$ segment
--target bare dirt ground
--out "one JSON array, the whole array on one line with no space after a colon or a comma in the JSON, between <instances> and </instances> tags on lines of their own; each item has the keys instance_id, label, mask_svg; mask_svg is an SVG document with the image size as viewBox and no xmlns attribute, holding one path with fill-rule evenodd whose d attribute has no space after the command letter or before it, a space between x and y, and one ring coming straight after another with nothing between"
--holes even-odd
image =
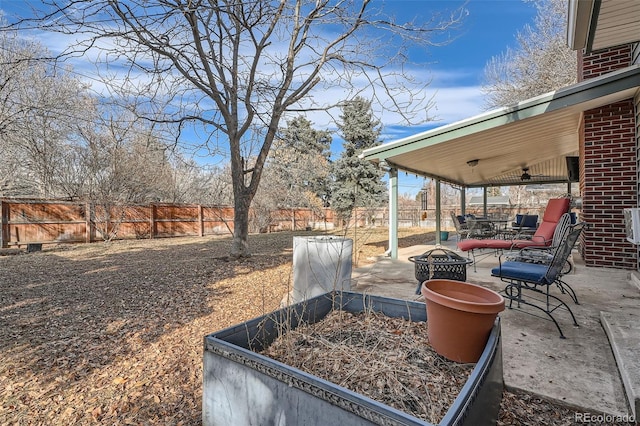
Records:
<instances>
[{"instance_id":1,"label":"bare dirt ground","mask_svg":"<svg viewBox=\"0 0 640 426\"><path fill-rule=\"evenodd\" d=\"M290 289L293 233L251 235L252 258L237 261L226 258L231 239L210 237L120 241L85 245L46 246L42 252L0 257L0 425L139 424L197 425L201 423L202 345L204 335L277 309L282 298ZM538 400L535 396L505 392L500 424L571 424L573 410ZM375 231L359 231L354 241L355 263L370 262L385 251L387 231L382 228ZM426 243L433 237L418 230L402 230L399 235L401 247ZM318 235L308 232L294 235Z\"/></svg>"}]
</instances>

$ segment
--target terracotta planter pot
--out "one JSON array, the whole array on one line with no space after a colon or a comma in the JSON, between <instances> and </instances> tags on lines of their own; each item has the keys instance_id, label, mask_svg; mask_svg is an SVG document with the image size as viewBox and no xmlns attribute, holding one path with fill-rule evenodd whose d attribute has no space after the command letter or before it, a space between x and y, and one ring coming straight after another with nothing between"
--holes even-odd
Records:
<instances>
[{"instance_id":1,"label":"terracotta planter pot","mask_svg":"<svg viewBox=\"0 0 640 426\"><path fill-rule=\"evenodd\" d=\"M422 286L421 292L426 301L427 319L427 329L429 340L436 352L450 360L463 363L470 363L477 362L482 353L498 313L504 310L505 304L503 297L494 291L477 285L459 281L439 279L425 281Z\"/></svg>"}]
</instances>

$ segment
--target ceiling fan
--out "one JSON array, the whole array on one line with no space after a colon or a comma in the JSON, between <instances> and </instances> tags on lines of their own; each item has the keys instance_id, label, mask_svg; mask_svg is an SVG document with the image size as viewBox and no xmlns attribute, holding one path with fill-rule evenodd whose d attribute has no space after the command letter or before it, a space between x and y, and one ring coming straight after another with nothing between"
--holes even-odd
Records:
<instances>
[{"instance_id":1,"label":"ceiling fan","mask_svg":"<svg viewBox=\"0 0 640 426\"><path fill-rule=\"evenodd\" d=\"M520 178L523 181L531 180L531 178L532 176L528 173L529 169L528 167L523 167L522 170L523 172Z\"/></svg>"},{"instance_id":2,"label":"ceiling fan","mask_svg":"<svg viewBox=\"0 0 640 426\"><path fill-rule=\"evenodd\" d=\"M528 181L532 179L532 177L548 177L548 176L543 174L539 174L533 175L529 174L529 168L527 167L523 167L522 170L523 173L522 174L519 178L523 181Z\"/></svg>"}]
</instances>

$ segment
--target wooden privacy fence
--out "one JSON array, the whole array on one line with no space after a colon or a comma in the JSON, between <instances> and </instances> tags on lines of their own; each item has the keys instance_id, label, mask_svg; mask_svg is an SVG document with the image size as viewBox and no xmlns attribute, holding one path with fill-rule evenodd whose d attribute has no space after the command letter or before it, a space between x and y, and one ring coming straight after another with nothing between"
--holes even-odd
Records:
<instances>
[{"instance_id":1,"label":"wooden privacy fence","mask_svg":"<svg viewBox=\"0 0 640 426\"><path fill-rule=\"evenodd\" d=\"M233 230L233 208L228 206L215 206L172 204L162 204L119 206L106 207L89 203L33 200L0 199L1 224L0 233L0 247L25 246L30 244L103 241L113 238L118 239L218 235L231 234ZM270 211L267 218L257 218L257 211L250 212L251 232L267 232L310 229L329 230L346 227L388 226L388 208L356 209L349 222L340 222L333 211L327 208L319 212L303 208L293 208ZM435 228L435 209L421 210L417 208L399 209L398 222L400 227L416 227ZM517 213L542 214L544 207L526 208L511 206L507 208L488 212L496 216L512 217ZM446 228L453 228L448 211L459 211L459 206L443 206L441 224ZM479 213L469 208L466 212Z\"/></svg>"},{"instance_id":2,"label":"wooden privacy fence","mask_svg":"<svg viewBox=\"0 0 640 426\"><path fill-rule=\"evenodd\" d=\"M118 239L216 235L230 234L233 230L233 208L226 206L215 206L168 204L155 204L143 206L105 206L88 203L33 200L15 200L1 199L0 204L2 223L0 238L0 247L21 246L30 244L103 241L112 238ZM310 226L317 227L319 223L334 222L331 210L319 215L308 209L289 209L274 212L268 231L279 230L304 229Z\"/></svg>"}]
</instances>

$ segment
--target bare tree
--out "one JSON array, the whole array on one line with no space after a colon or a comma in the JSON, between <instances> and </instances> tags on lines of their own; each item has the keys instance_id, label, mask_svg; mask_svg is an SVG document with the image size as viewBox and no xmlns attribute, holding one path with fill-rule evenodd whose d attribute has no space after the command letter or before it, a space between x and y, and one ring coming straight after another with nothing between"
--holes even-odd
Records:
<instances>
[{"instance_id":1,"label":"bare tree","mask_svg":"<svg viewBox=\"0 0 640 426\"><path fill-rule=\"evenodd\" d=\"M69 56L97 49L105 62L101 64L105 75L116 70L107 70L108 63L131 66L124 82L110 81L126 86L129 91L140 89L141 98L153 103L148 109L157 121L158 102L163 101L164 120L178 123L181 129L193 123L203 126L208 136L206 145L212 154L224 154L230 158L235 217L231 256L238 257L251 255L247 242L249 208L258 187L265 163L282 117L290 112L328 109L339 103L338 98L320 95L320 90L341 92L340 100L365 91L386 109L394 111L408 121L424 121L432 99L423 91L428 82L413 80L403 67L408 47L433 45L432 39L459 22L464 12L459 10L444 18L418 24L398 22L374 9L370 0L220 0L126 1L48 0L35 21L41 28L73 35L77 39L84 36L83 42L69 48L64 54ZM24 19L16 25L33 24L34 19ZM141 71L145 79L134 81L133 77Z\"/></svg>"},{"instance_id":2,"label":"bare tree","mask_svg":"<svg viewBox=\"0 0 640 426\"><path fill-rule=\"evenodd\" d=\"M71 136L79 122L87 127L92 121L95 110L93 100L88 94L85 87L77 78L53 63L39 62L31 65L30 74L32 80L26 81L18 95L17 100L21 105L28 105L20 120L20 131L15 133L13 139L19 146L25 155L24 167L28 169L34 194L38 196L48 198L62 195L57 185L59 176L66 165L64 159L71 150Z\"/></svg>"},{"instance_id":3,"label":"bare tree","mask_svg":"<svg viewBox=\"0 0 640 426\"><path fill-rule=\"evenodd\" d=\"M205 170L202 186L204 190L201 196L201 203L225 206L229 206L233 204L233 195L230 168L229 163L222 167L215 167Z\"/></svg>"},{"instance_id":4,"label":"bare tree","mask_svg":"<svg viewBox=\"0 0 640 426\"><path fill-rule=\"evenodd\" d=\"M485 67L483 90L487 94L486 103L487 109L509 105L575 83L577 76L577 56L566 44L567 0L531 0L537 9L533 28L527 24L516 36L517 48L509 48L502 54L491 59Z\"/></svg>"},{"instance_id":5,"label":"bare tree","mask_svg":"<svg viewBox=\"0 0 640 426\"><path fill-rule=\"evenodd\" d=\"M29 76L31 65L39 55L42 50L41 46L32 41L27 41L19 37L16 31L0 31L0 142L5 149L7 136L15 133L19 127L18 123L24 111L28 109L30 105L23 105L19 103L17 97L26 82L24 78Z\"/></svg>"},{"instance_id":6,"label":"bare tree","mask_svg":"<svg viewBox=\"0 0 640 426\"><path fill-rule=\"evenodd\" d=\"M125 217L129 205L162 201L171 192L172 182L172 169L165 152L167 148L154 137L153 128L141 126L131 113L116 109L101 112L101 118L90 127L79 128L78 155L79 168L85 173L80 193L82 197L96 207L95 211L96 217L94 222L105 240L110 240L117 235L119 225Z\"/></svg>"},{"instance_id":7,"label":"bare tree","mask_svg":"<svg viewBox=\"0 0 640 426\"><path fill-rule=\"evenodd\" d=\"M207 192L207 186L210 185L213 178L211 174L207 174L193 159L184 158L181 153L175 152L171 155L170 184L165 195L164 200L172 203L207 203L204 199Z\"/></svg>"},{"instance_id":8,"label":"bare tree","mask_svg":"<svg viewBox=\"0 0 640 426\"><path fill-rule=\"evenodd\" d=\"M55 178L55 185L58 192L63 196L71 200L85 199L85 184L88 178L87 171L83 163L84 147L78 145L74 143L68 143L62 157L58 161L60 166Z\"/></svg>"},{"instance_id":9,"label":"bare tree","mask_svg":"<svg viewBox=\"0 0 640 426\"><path fill-rule=\"evenodd\" d=\"M2 156L0 167L0 196L33 196L50 197L62 195L58 187L57 179L65 170L65 156L70 148L68 144L69 136L78 121L87 122L93 108L93 104L83 84L65 68L53 60L42 60L43 56L49 55L46 49L35 41L19 37L15 31L2 31L0 35L0 145Z\"/></svg>"}]
</instances>

